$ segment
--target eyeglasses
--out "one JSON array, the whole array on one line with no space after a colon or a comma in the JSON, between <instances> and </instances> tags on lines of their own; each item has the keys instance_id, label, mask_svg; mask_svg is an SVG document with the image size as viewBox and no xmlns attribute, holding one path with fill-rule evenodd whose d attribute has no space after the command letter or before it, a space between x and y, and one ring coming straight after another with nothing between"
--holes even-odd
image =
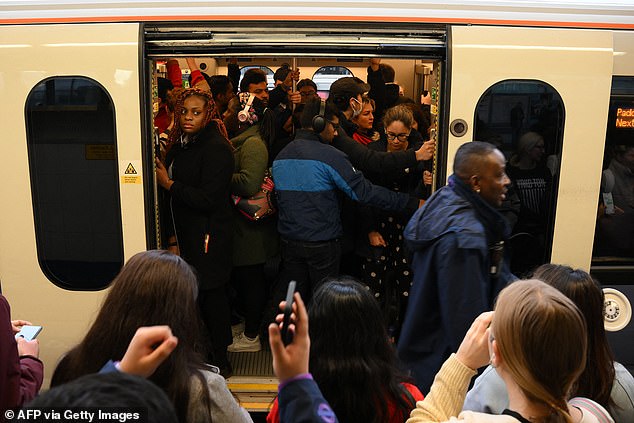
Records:
<instances>
[{"instance_id":1,"label":"eyeglasses","mask_svg":"<svg viewBox=\"0 0 634 423\"><path fill-rule=\"evenodd\" d=\"M389 132L385 132L387 139L390 141L394 141L392 140L397 139L399 140L397 141L404 142L408 141L409 133L394 134L394 133Z\"/></svg>"},{"instance_id":2,"label":"eyeglasses","mask_svg":"<svg viewBox=\"0 0 634 423\"><path fill-rule=\"evenodd\" d=\"M310 97L315 96L316 92L317 91L312 90L307 92L301 92L300 90L300 96L303 97Z\"/></svg>"},{"instance_id":3,"label":"eyeglasses","mask_svg":"<svg viewBox=\"0 0 634 423\"><path fill-rule=\"evenodd\" d=\"M333 121L329 120L326 121L329 123L330 123L335 131L339 129L340 126L339 123L334 123Z\"/></svg>"}]
</instances>

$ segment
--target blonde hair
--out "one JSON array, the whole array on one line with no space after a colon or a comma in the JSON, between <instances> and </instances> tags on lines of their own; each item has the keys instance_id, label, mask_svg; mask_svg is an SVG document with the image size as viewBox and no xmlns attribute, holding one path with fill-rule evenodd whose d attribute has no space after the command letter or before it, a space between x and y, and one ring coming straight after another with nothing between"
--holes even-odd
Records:
<instances>
[{"instance_id":1,"label":"blonde hair","mask_svg":"<svg viewBox=\"0 0 634 423\"><path fill-rule=\"evenodd\" d=\"M497 301L493 323L493 329L499 352L504 360L505 368L529 400L546 405L553 412L544 420L548 422L573 422L568 412L567 400L575 382L585 367L587 346L586 325L583 315L572 301L556 289L538 280L525 280L512 283L500 293Z\"/></svg>"},{"instance_id":2,"label":"blonde hair","mask_svg":"<svg viewBox=\"0 0 634 423\"><path fill-rule=\"evenodd\" d=\"M514 166L518 165L520 160L523 156L527 155L529 151L537 145L540 141L543 142L543 137L539 134L535 132L525 132L520 138L517 145L516 152L510 159L510 164Z\"/></svg>"}]
</instances>

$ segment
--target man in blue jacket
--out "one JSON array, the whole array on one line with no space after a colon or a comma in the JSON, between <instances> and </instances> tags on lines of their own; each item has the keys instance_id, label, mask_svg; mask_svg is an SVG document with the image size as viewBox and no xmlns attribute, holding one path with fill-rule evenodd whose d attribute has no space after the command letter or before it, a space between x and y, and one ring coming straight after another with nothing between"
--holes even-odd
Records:
<instances>
[{"instance_id":1,"label":"man in blue jacket","mask_svg":"<svg viewBox=\"0 0 634 423\"><path fill-rule=\"evenodd\" d=\"M283 283L296 279L299 292L307 299L325 277L338 275L341 252L340 238L343 232L340 215L340 197L342 193L354 201L389 210L417 209L419 200L372 184L352 166L347 155L330 145L336 135L339 123L336 110L329 104L316 99L307 103L301 118L302 129L298 130L296 138L280 152L273 164L272 169L279 209L278 230L282 239Z\"/></svg>"},{"instance_id":2,"label":"man in blue jacket","mask_svg":"<svg viewBox=\"0 0 634 423\"><path fill-rule=\"evenodd\" d=\"M504 217L496 210L505 198L509 179L505 172L505 159L502 153L490 144L475 141L464 144L458 149L454 161L454 174L450 176L448 185L439 190L415 213L406 227L404 234L408 246L413 253L413 284L398 346L399 357L410 370L421 392L427 393L435 375L452 352L457 350L470 325L480 313L493 309L494 301L500 290L515 278L510 272L504 253L504 243L510 231Z\"/></svg>"}]
</instances>

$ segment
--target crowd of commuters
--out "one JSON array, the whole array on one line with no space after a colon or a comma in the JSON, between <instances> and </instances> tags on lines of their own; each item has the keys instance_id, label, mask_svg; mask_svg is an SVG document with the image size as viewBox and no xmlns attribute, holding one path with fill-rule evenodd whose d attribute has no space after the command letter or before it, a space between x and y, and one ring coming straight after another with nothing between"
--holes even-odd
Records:
<instances>
[{"instance_id":1,"label":"crowd of commuters","mask_svg":"<svg viewBox=\"0 0 634 423\"><path fill-rule=\"evenodd\" d=\"M612 356L602 324L603 293L596 281L583 271L556 265L540 266L527 281L513 276L508 245L512 232L543 226L553 178L543 162L544 139L533 131L517 137L517 150L508 165L502 152L490 143L473 141L458 148L448 184L430 196L435 140L431 139L431 120L423 105L401 95L393 67L372 58L366 83L357 77L343 77L332 84L327 101L319 97L316 84L285 64L274 74L275 88L269 93L265 72L250 68L238 82L236 62L231 61L228 76L205 76L190 58L191 88L184 88L177 61L168 62L169 79L159 81L159 110L154 123L163 139L155 167L167 243L160 249L133 255L115 279L97 317L83 339L61 358L52 376L51 389L36 398L44 375L37 342L13 337L27 321L11 320L8 302L1 295L0 412L21 407L140 406L148 411L148 421L237 422L252 420L228 390L225 380L232 372L228 353L257 352L267 337L281 387L266 421L461 422L634 422L634 378ZM293 340L287 346L281 339L283 316L273 317L291 279L297 282L290 325ZM514 222L503 212L512 185L521 205ZM276 201L265 214L257 205L267 198L263 182L272 177ZM543 251L528 250L526 266L536 264ZM256 211L250 216L236 206L241 197ZM469 381L488 364L469 393ZM538 238L535 249L544 248L545 237ZM144 393L130 399L129 389Z\"/></svg>"}]
</instances>

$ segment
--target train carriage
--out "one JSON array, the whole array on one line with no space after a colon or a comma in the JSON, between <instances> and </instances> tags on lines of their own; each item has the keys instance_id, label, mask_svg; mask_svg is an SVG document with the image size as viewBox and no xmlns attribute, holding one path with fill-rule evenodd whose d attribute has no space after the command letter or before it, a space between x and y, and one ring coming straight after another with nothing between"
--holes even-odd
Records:
<instances>
[{"instance_id":1,"label":"train carriage","mask_svg":"<svg viewBox=\"0 0 634 423\"><path fill-rule=\"evenodd\" d=\"M80 339L90 324L111 280L125 260L135 253L162 245L153 166L153 106L156 102L156 80L166 59L193 57L212 74L225 74L228 58L237 58L240 67L261 66L274 70L285 62L297 64L303 76L318 79L323 96L336 72L347 72L365 80L369 58L378 57L395 68L397 80L407 95L418 99L424 90L432 93L432 110L439 149L435 161L435 187L441 186L451 172L453 154L462 143L475 139L493 141L510 156L520 132L540 127L554 180L543 235L542 262L563 263L591 271L610 290L606 304L606 323L618 361L634 369L634 331L628 299L634 302L634 252L610 250L609 246L634 240L634 220L626 221L606 242L600 233L606 220L606 172L617 149L634 145L634 5L627 1L447 1L443 2L269 1L252 2L52 1L11 1L0 4L0 115L3 123L0 231L0 279L3 294L9 298L14 315L46 326L39 339L48 378L60 356ZM277 385L266 365L255 360L242 375L228 380L231 387L253 411L267 408ZM520 126L508 117L515 106L523 110ZM531 233L516 238L518 247L535 239Z\"/></svg>"}]
</instances>

